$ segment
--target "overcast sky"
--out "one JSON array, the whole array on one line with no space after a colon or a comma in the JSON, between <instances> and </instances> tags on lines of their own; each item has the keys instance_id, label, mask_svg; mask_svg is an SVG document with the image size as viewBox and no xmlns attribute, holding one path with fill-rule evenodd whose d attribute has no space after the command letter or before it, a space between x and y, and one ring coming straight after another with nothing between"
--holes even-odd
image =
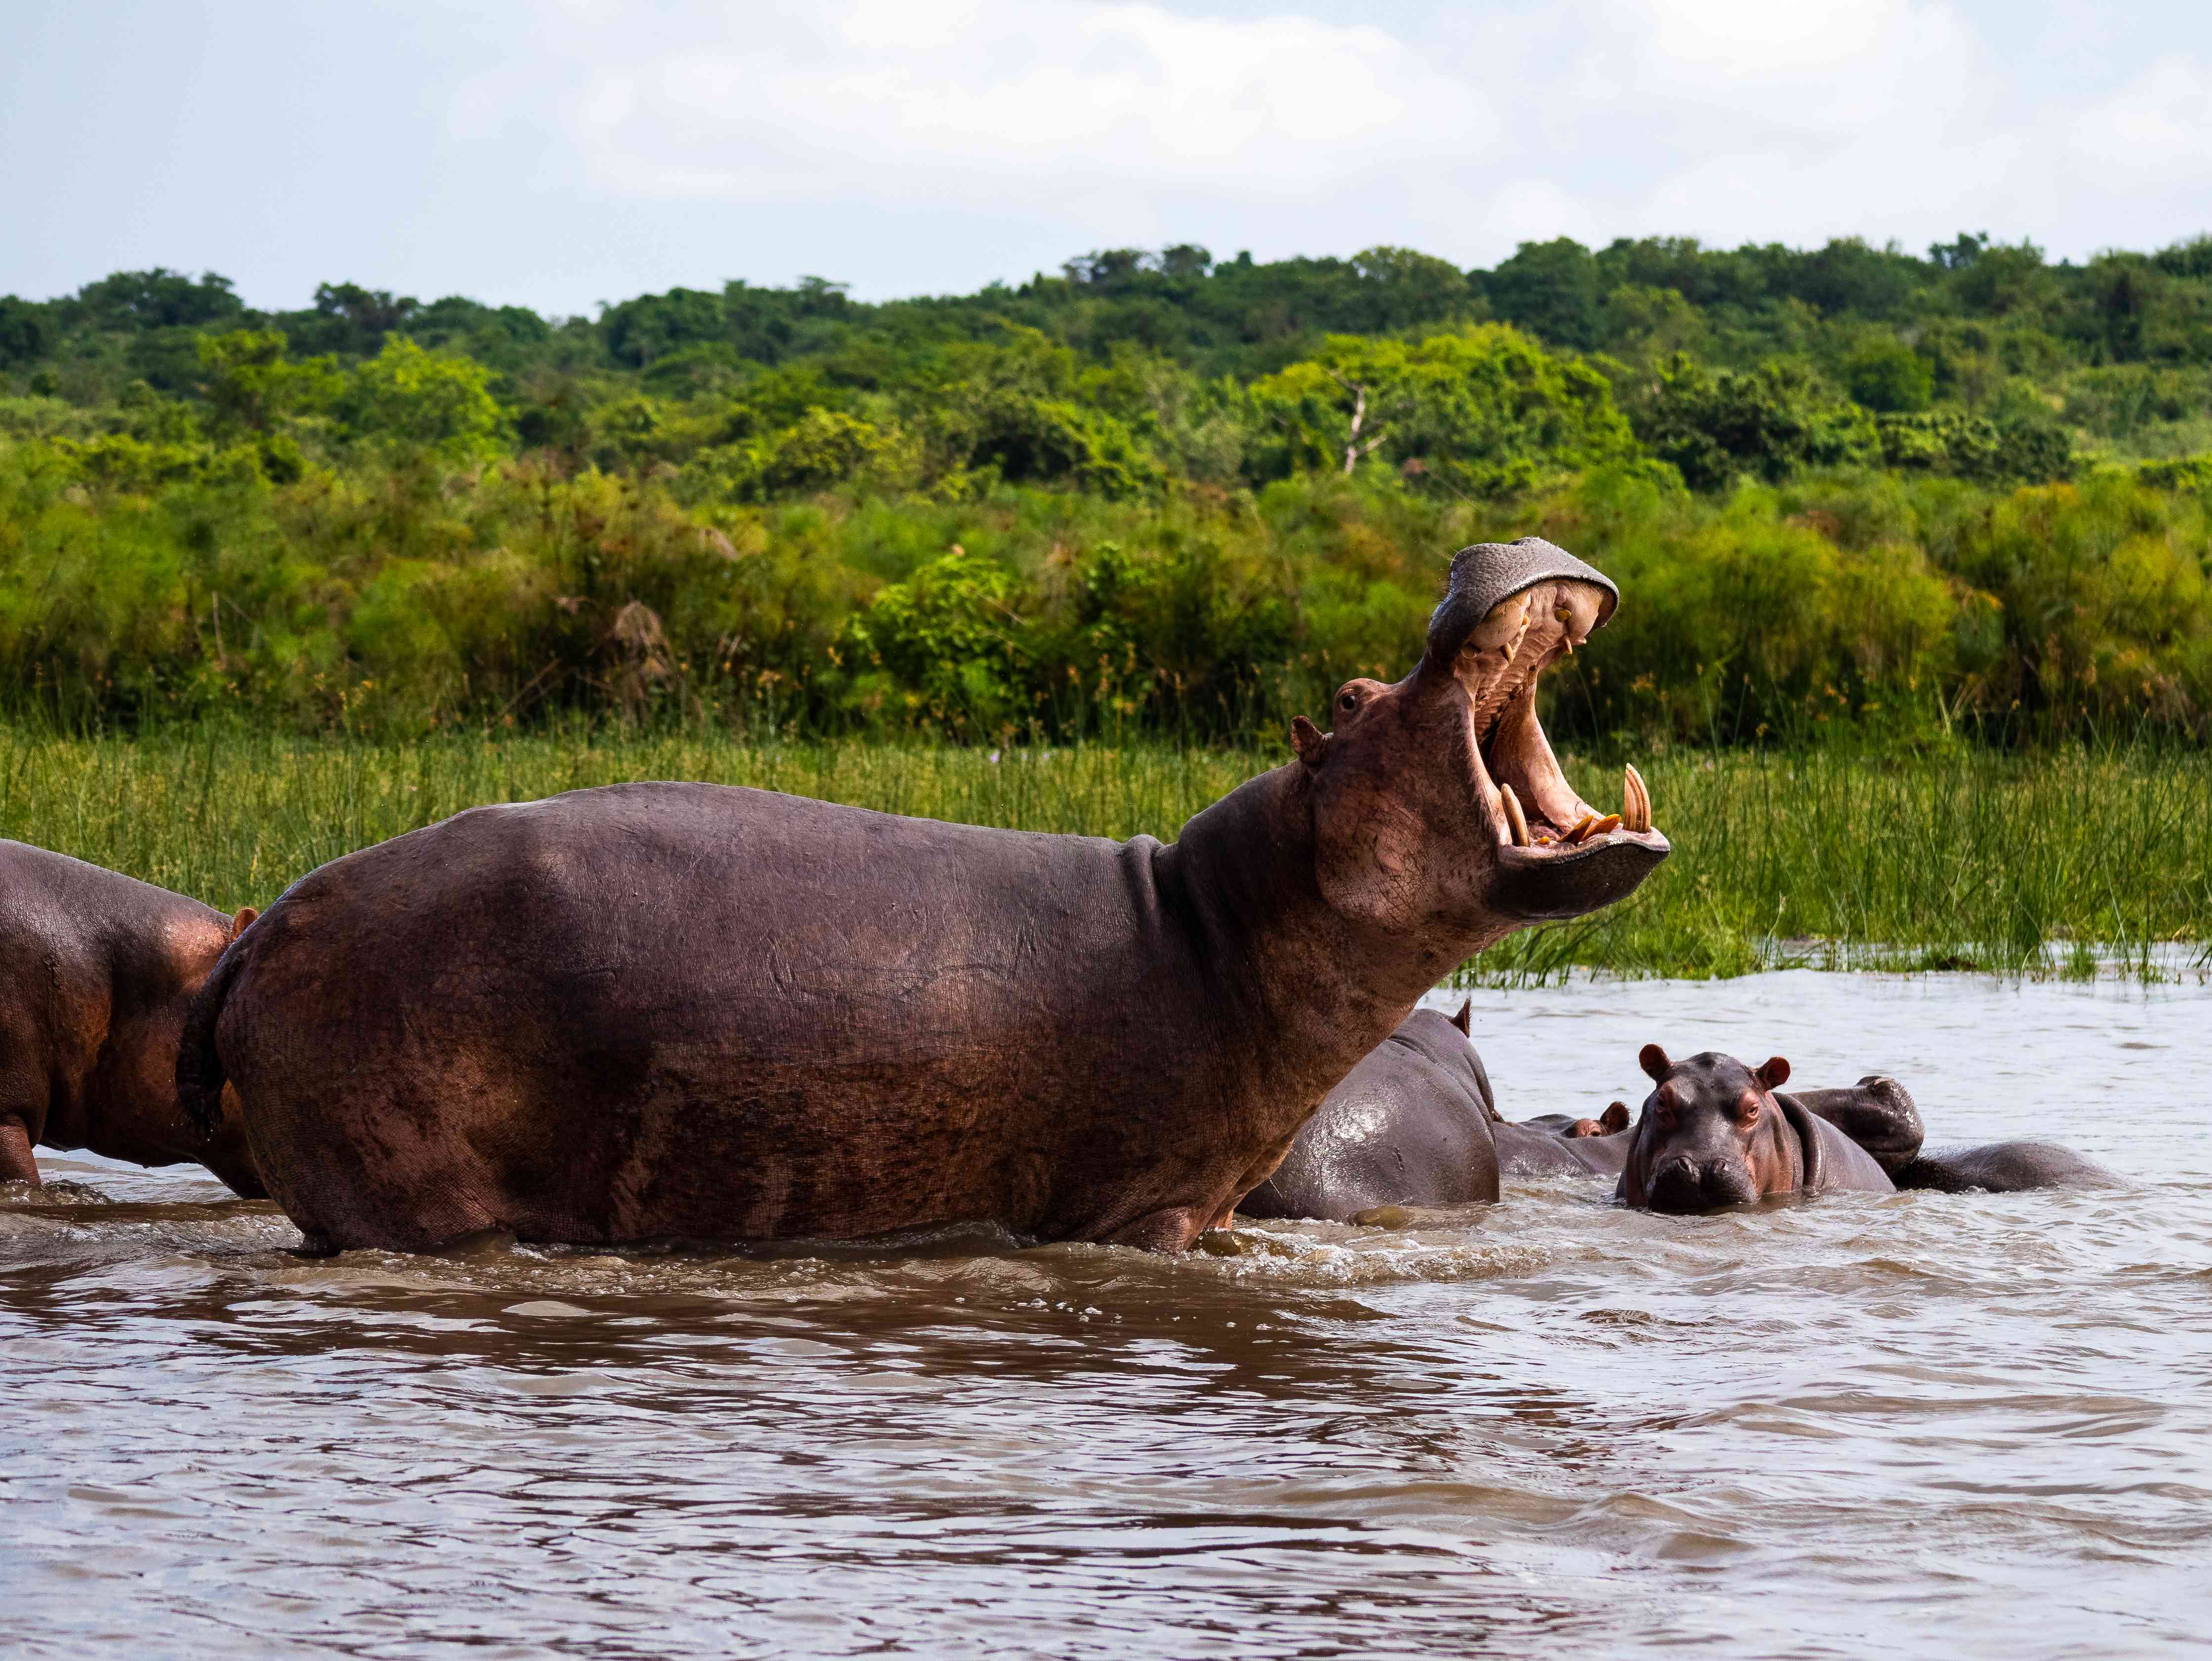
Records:
<instances>
[{"instance_id":1,"label":"overcast sky","mask_svg":"<svg viewBox=\"0 0 2212 1661\"><path fill-rule=\"evenodd\" d=\"M325 279L573 313L651 289L823 275L872 298L1015 283L1089 248L1188 241L1265 259L1395 243L1487 265L1527 239L1668 234L1810 244L1851 233L1917 249L1964 228L2036 240L2057 257L2160 246L2212 228L2212 8L2203 0L2143 0L2130 9L2068 0L1556 0L1508 4L1320 0L826 0L814 6L678 0L0 0L0 291L45 298L119 268L220 271L259 307L299 307Z\"/></svg>"}]
</instances>

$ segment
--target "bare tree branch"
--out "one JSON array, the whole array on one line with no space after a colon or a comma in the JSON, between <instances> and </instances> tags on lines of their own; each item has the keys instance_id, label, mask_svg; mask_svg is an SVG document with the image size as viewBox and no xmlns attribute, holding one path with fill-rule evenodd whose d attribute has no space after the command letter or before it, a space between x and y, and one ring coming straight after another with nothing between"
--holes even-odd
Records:
<instances>
[{"instance_id":1,"label":"bare tree branch","mask_svg":"<svg viewBox=\"0 0 2212 1661\"><path fill-rule=\"evenodd\" d=\"M1342 472L1348 477L1360 460L1377 449L1388 438L1387 424L1379 424L1376 431L1363 443L1360 437L1369 412L1368 399L1369 388L1364 384L1352 382L1334 370L1325 368L1325 372L1341 386L1354 395L1354 404L1346 438Z\"/></svg>"}]
</instances>

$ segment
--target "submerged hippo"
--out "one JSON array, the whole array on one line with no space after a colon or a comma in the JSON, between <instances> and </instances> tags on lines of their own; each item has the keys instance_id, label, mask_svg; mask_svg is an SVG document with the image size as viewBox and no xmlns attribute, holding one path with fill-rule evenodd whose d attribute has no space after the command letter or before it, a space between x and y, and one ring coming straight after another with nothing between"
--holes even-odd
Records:
<instances>
[{"instance_id":1,"label":"submerged hippo","mask_svg":"<svg viewBox=\"0 0 2212 1661\"><path fill-rule=\"evenodd\" d=\"M2049 1187L2101 1188L2124 1185L2116 1174L2070 1150L2045 1142L2014 1141L1929 1153L1923 1150L1923 1125L1913 1098L1892 1078L1869 1074L1853 1086L1779 1092L1790 1071L1786 1058L1774 1057L1756 1070L1711 1051L1672 1064L1657 1045L1646 1045L1638 1062L1657 1084L1636 1125L1617 1196L1628 1205L1668 1212L1700 1211L1776 1195L1841 1190L1889 1192L1900 1189L2011 1192Z\"/></svg>"},{"instance_id":2,"label":"submerged hippo","mask_svg":"<svg viewBox=\"0 0 2212 1661\"><path fill-rule=\"evenodd\" d=\"M289 890L225 957L193 1007L178 1065L183 1099L211 1122L224 1080L235 1084L256 1166L313 1248L433 1248L488 1229L538 1242L854 1236L976 1219L1030 1236L1184 1250L1277 1165L1306 1116L1449 969L1527 924L1583 914L1626 896L1668 852L1632 769L1620 814L1599 814L1565 780L1536 718L1538 675L1608 618L1617 593L1602 575L1547 542L1528 538L1461 551L1417 667L1395 685L1354 679L1334 696L1333 733L1294 722L1295 757L1195 815L1173 845L1019 833L886 815L760 791L682 782L617 786L473 811L325 865Z\"/></svg>"},{"instance_id":3,"label":"submerged hippo","mask_svg":"<svg viewBox=\"0 0 2212 1661\"><path fill-rule=\"evenodd\" d=\"M1919 1153L1893 1174L1897 1187L1957 1193L1976 1190L2002 1194L2053 1188L2081 1189L2115 1189L2127 1186L2124 1177L2065 1146L2031 1141L2014 1141L1977 1147L1954 1147Z\"/></svg>"},{"instance_id":4,"label":"submerged hippo","mask_svg":"<svg viewBox=\"0 0 2212 1661\"><path fill-rule=\"evenodd\" d=\"M1387 1204L1438 1206L1498 1199L1500 1171L1494 1098L1486 1071L1469 1038L1470 1007L1464 1004L1455 1017L1428 1009L1416 1009L1340 1081L1298 1131L1288 1153L1269 1177L1238 1201L1237 1209L1249 1217L1351 1220L1360 1212Z\"/></svg>"},{"instance_id":5,"label":"submerged hippo","mask_svg":"<svg viewBox=\"0 0 2212 1661\"><path fill-rule=\"evenodd\" d=\"M1792 1097L1809 1111L1834 1124L1873 1156L1898 1189L2008 1193L2049 1188L2095 1189L2124 1187L2124 1178L2063 1145L2020 1140L1929 1151L1923 1147L1924 1126L1913 1098L1893 1079L1869 1075L1853 1087L1796 1092Z\"/></svg>"},{"instance_id":6,"label":"submerged hippo","mask_svg":"<svg viewBox=\"0 0 2212 1661\"><path fill-rule=\"evenodd\" d=\"M1545 1131L1555 1136L1573 1140L1604 1137L1617 1135L1627 1128L1630 1121L1626 1104L1616 1100L1609 1104L1598 1119L1559 1113L1539 1115L1516 1123L1521 1128Z\"/></svg>"},{"instance_id":7,"label":"submerged hippo","mask_svg":"<svg viewBox=\"0 0 2212 1661\"><path fill-rule=\"evenodd\" d=\"M201 1162L240 1195L258 1198L263 1194L234 1112L221 1111L212 1135L205 1137L179 1110L174 1066L186 1007L224 950L256 915L250 908L230 918L192 899L62 855L9 840L0 844L0 1182L40 1183L33 1148L80 1149L149 1166Z\"/></svg>"},{"instance_id":8,"label":"submerged hippo","mask_svg":"<svg viewBox=\"0 0 2212 1661\"><path fill-rule=\"evenodd\" d=\"M1290 1151L1272 1175L1237 1203L1245 1216L1352 1221L1362 1212L1386 1205L1440 1206L1498 1200L1502 1177L1618 1176L1626 1157L1626 1104L1613 1104L1601 1121L1551 1114L1516 1123L1502 1120L1486 1069L1471 1040L1471 1005L1464 1003L1454 1016L1418 1008L1351 1071L1300 1129Z\"/></svg>"},{"instance_id":9,"label":"submerged hippo","mask_svg":"<svg viewBox=\"0 0 2212 1661\"><path fill-rule=\"evenodd\" d=\"M1619 1177L1626 1159L1628 1116L1625 1104L1613 1103L1599 1119L1552 1114L1492 1127L1502 1171L1508 1175L1528 1177L1561 1176Z\"/></svg>"}]
</instances>

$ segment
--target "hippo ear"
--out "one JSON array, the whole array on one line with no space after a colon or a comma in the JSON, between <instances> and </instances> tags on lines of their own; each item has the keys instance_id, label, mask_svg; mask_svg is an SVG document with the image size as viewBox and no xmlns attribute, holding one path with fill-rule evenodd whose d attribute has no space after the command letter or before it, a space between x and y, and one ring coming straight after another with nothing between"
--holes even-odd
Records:
<instances>
[{"instance_id":1,"label":"hippo ear","mask_svg":"<svg viewBox=\"0 0 2212 1661\"><path fill-rule=\"evenodd\" d=\"M1301 762L1310 770L1318 767L1325 757L1330 742L1329 736L1322 733L1304 715L1294 718L1291 731L1292 745Z\"/></svg>"},{"instance_id":2,"label":"hippo ear","mask_svg":"<svg viewBox=\"0 0 2212 1661\"><path fill-rule=\"evenodd\" d=\"M1771 1057L1761 1066L1754 1071L1754 1075L1766 1090L1771 1092L1780 1088L1789 1080L1791 1070L1788 1059L1778 1056Z\"/></svg>"},{"instance_id":3,"label":"hippo ear","mask_svg":"<svg viewBox=\"0 0 2212 1661\"><path fill-rule=\"evenodd\" d=\"M237 911L231 922L228 938L234 940L257 920L260 914L257 909L251 907L245 907Z\"/></svg>"},{"instance_id":4,"label":"hippo ear","mask_svg":"<svg viewBox=\"0 0 2212 1661\"><path fill-rule=\"evenodd\" d=\"M1450 1018L1453 1024L1467 1037L1471 1039L1471 998L1463 1001L1460 1009Z\"/></svg>"},{"instance_id":5,"label":"hippo ear","mask_svg":"<svg viewBox=\"0 0 2212 1661\"><path fill-rule=\"evenodd\" d=\"M1624 1102L1615 1101L1608 1104L1599 1122L1605 1135L1617 1134L1626 1129L1629 1122L1628 1109Z\"/></svg>"},{"instance_id":6,"label":"hippo ear","mask_svg":"<svg viewBox=\"0 0 2212 1661\"><path fill-rule=\"evenodd\" d=\"M1646 1074L1656 1081L1663 1080L1670 1068L1671 1063L1664 1050L1655 1043L1643 1046L1638 1056L1638 1065Z\"/></svg>"}]
</instances>

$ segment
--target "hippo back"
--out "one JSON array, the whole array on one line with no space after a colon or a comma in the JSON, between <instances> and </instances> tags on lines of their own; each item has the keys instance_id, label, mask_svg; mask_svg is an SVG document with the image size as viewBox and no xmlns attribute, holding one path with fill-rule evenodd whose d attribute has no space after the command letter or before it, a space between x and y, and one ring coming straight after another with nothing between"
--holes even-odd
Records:
<instances>
[{"instance_id":1,"label":"hippo back","mask_svg":"<svg viewBox=\"0 0 2212 1661\"><path fill-rule=\"evenodd\" d=\"M2016 1141L1971 1147L1955 1147L1923 1153L1897 1173L1898 1187L1952 1193L1980 1190L1993 1193L2011 1193L2051 1188L2079 1189L2113 1189L2126 1185L2116 1173L2068 1147L2031 1141Z\"/></svg>"},{"instance_id":2,"label":"hippo back","mask_svg":"<svg viewBox=\"0 0 2212 1661\"><path fill-rule=\"evenodd\" d=\"M1361 1062L1323 1100L1271 1177L1243 1197L1237 1209L1251 1217L1305 1217L1347 1222L1360 1212L1383 1204L1446 1205L1498 1198L1498 1159L1491 1123L1492 1089L1476 1050L1451 1019L1435 1011L1419 1009Z\"/></svg>"}]
</instances>

